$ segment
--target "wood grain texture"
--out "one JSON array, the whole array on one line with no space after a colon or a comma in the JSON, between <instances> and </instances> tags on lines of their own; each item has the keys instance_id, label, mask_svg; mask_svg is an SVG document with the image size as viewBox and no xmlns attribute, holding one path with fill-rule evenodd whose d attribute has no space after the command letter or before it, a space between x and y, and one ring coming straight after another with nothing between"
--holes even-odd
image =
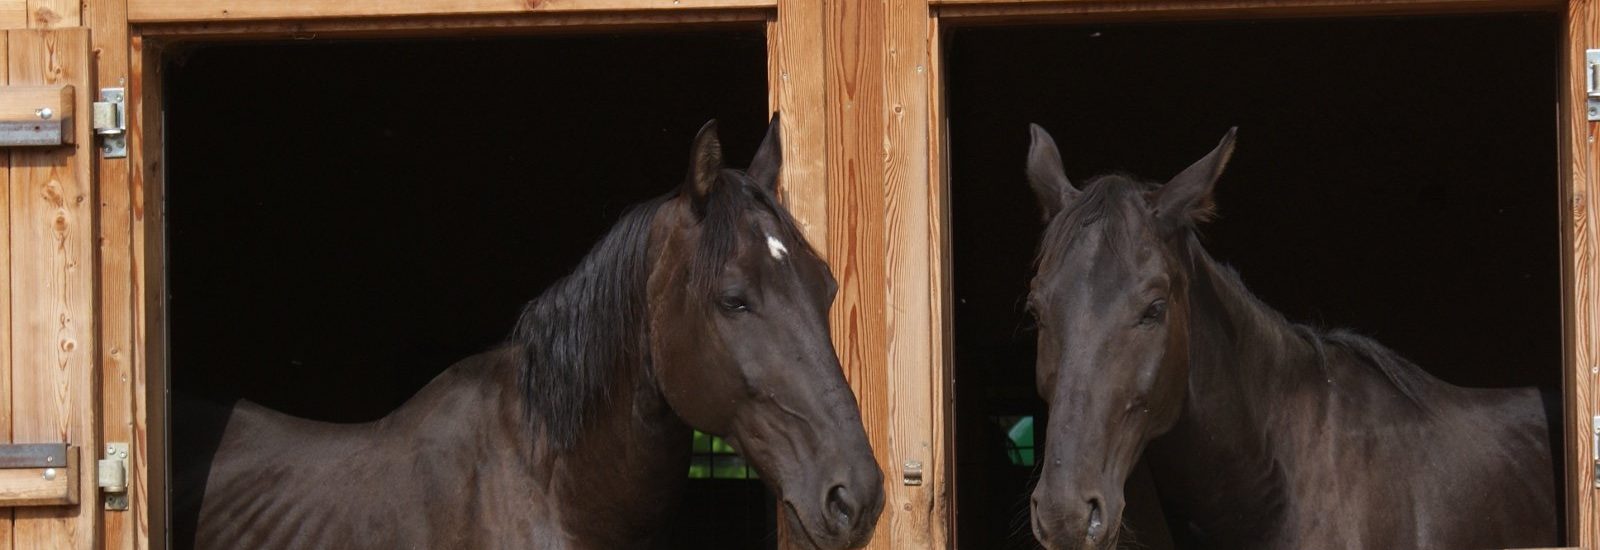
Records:
<instances>
[{"instance_id":1,"label":"wood grain texture","mask_svg":"<svg viewBox=\"0 0 1600 550\"><path fill-rule=\"evenodd\" d=\"M72 148L11 152L10 193L12 284L12 349L13 437L18 442L65 442L89 449L98 449L96 382L97 333L95 329L94 196L90 153ZM8 75L11 84L71 84L80 89L89 89L89 31L84 28L8 31ZM18 509L15 513L14 541L17 548L96 548L97 512L80 507ZM89 120L80 116L74 124L79 144L90 143ZM81 487L94 488L93 468L80 469ZM87 94L77 94L78 112L89 112Z\"/></svg>"},{"instance_id":2,"label":"wood grain texture","mask_svg":"<svg viewBox=\"0 0 1600 550\"><path fill-rule=\"evenodd\" d=\"M1597 413L1594 398L1597 376L1600 372L1600 342L1595 331L1600 330L1600 254L1600 234L1597 230L1597 192L1594 169L1596 156L1596 125L1587 121L1584 107L1586 66L1585 49L1600 44L1600 21L1594 12L1593 0L1572 0L1567 13L1567 25L1560 123L1563 132L1562 171L1566 179L1563 191L1569 210L1563 221L1563 239L1569 252L1563 259L1565 324L1568 328L1564 355L1567 359L1564 374L1566 422L1568 544L1590 548L1600 544L1600 524L1596 517L1592 445L1592 416Z\"/></svg>"},{"instance_id":3,"label":"wood grain texture","mask_svg":"<svg viewBox=\"0 0 1600 550\"><path fill-rule=\"evenodd\" d=\"M133 432L129 479L130 493L134 498L137 548L165 549L166 501L166 331L164 267L165 255L163 196L165 187L162 136L161 52L157 47L148 47L143 37L135 35L130 38L129 111L128 119L131 211L133 322L132 326Z\"/></svg>"},{"instance_id":4,"label":"wood grain texture","mask_svg":"<svg viewBox=\"0 0 1600 550\"><path fill-rule=\"evenodd\" d=\"M1292 18L1395 15L1429 15L1557 9L1563 7L1559 0L1138 0L931 0L939 17L951 22L996 24L1005 23L1038 23L1055 21L1088 22Z\"/></svg>"},{"instance_id":5,"label":"wood grain texture","mask_svg":"<svg viewBox=\"0 0 1600 550\"><path fill-rule=\"evenodd\" d=\"M73 117L75 105L72 100L74 89L69 85L46 85L44 86L7 86L0 90L0 120L13 121L30 121L39 119L38 110L44 108L51 109L53 119L58 120Z\"/></svg>"},{"instance_id":6,"label":"wood grain texture","mask_svg":"<svg viewBox=\"0 0 1600 550\"><path fill-rule=\"evenodd\" d=\"M140 346L135 340L134 324L136 279L142 276L133 263L133 217L129 158L107 158L92 153L96 167L98 192L99 319L100 333L99 374L101 386L101 441L130 444L130 470L136 470L146 446L135 440L134 381L133 363ZM101 87L126 87L129 79L129 39L125 0L91 0L85 4L84 17L91 29L92 50L95 56L95 78ZM130 480L128 495L130 506L126 511L101 510L105 550L130 550L147 546L139 540L148 538L147 509L143 484Z\"/></svg>"},{"instance_id":7,"label":"wood grain texture","mask_svg":"<svg viewBox=\"0 0 1600 550\"><path fill-rule=\"evenodd\" d=\"M0 507L57 506L76 504L79 500L80 467L79 448L74 446L67 449L66 464L55 468L40 467L32 468L0 469Z\"/></svg>"},{"instance_id":8,"label":"wood grain texture","mask_svg":"<svg viewBox=\"0 0 1600 550\"><path fill-rule=\"evenodd\" d=\"M14 289L11 278L11 253L10 238L12 231L10 220L10 155L0 153L0 181L6 185L0 189L0 443L11 443L13 417L11 384L12 372L11 319L11 297ZM13 541L12 533L14 514L13 509L0 509L0 550L11 550ZM0 32L0 86L10 83L6 68L8 44L5 33Z\"/></svg>"},{"instance_id":9,"label":"wood grain texture","mask_svg":"<svg viewBox=\"0 0 1600 550\"><path fill-rule=\"evenodd\" d=\"M890 548L932 548L945 546L945 525L938 513L943 470L935 443L938 439L935 426L944 411L934 404L942 370L935 351L937 323L933 274L938 244L932 233L935 216L930 189L930 77L929 14L926 0L887 0L883 76L885 86L883 180L886 251L886 282L887 378L890 431L889 464L896 469L919 463L923 471L923 484L916 486L890 482L888 496Z\"/></svg>"},{"instance_id":10,"label":"wood grain texture","mask_svg":"<svg viewBox=\"0 0 1600 550\"><path fill-rule=\"evenodd\" d=\"M82 25L81 0L26 0L26 13L27 23L26 28L35 29L49 29L77 27Z\"/></svg>"},{"instance_id":11,"label":"wood grain texture","mask_svg":"<svg viewBox=\"0 0 1600 550\"><path fill-rule=\"evenodd\" d=\"M846 376L857 396L868 438L884 472L887 496L894 493L902 475L899 466L889 463L889 410L886 371L885 221L883 176L884 134L884 88L883 84L885 7L884 2L824 1L827 133L828 260L841 286L832 313L832 332ZM896 509L886 509L870 548L889 548Z\"/></svg>"},{"instance_id":12,"label":"wood grain texture","mask_svg":"<svg viewBox=\"0 0 1600 550\"><path fill-rule=\"evenodd\" d=\"M0 0L0 29L8 29L27 28L28 24L28 4L27 0Z\"/></svg>"},{"instance_id":13,"label":"wood grain texture","mask_svg":"<svg viewBox=\"0 0 1600 550\"><path fill-rule=\"evenodd\" d=\"M736 8L773 8L777 0L128 0L129 20L136 23L191 21L217 21L375 17L573 12L624 11L671 11Z\"/></svg>"},{"instance_id":14,"label":"wood grain texture","mask_svg":"<svg viewBox=\"0 0 1600 550\"><path fill-rule=\"evenodd\" d=\"M280 39L306 40L348 38L402 38L409 39L446 36L526 35L532 33L595 33L649 30L674 30L713 29L752 23L765 23L771 16L771 9L721 9L715 10L624 12L565 12L469 16L444 16L389 18L357 18L347 19L192 22L140 24L139 33L147 38L175 38L217 40L247 40Z\"/></svg>"},{"instance_id":15,"label":"wood grain texture","mask_svg":"<svg viewBox=\"0 0 1600 550\"><path fill-rule=\"evenodd\" d=\"M815 0L779 0L775 19L768 23L769 84L772 108L782 114L783 163L779 193L810 243L826 259L828 248L827 223L827 169L824 55L823 4Z\"/></svg>"},{"instance_id":16,"label":"wood grain texture","mask_svg":"<svg viewBox=\"0 0 1600 550\"><path fill-rule=\"evenodd\" d=\"M949 231L951 219L948 160L948 129L945 106L944 72L940 21L934 16L928 20L929 52L929 105L928 184L930 219L929 237L934 251L929 275L930 315L934 323L930 345L935 363L932 373L936 378L931 389L935 416L933 425L936 471L932 478L940 485L932 514L944 527L942 547L953 547L956 540L955 504L956 500L955 467L954 366L952 259L952 245Z\"/></svg>"}]
</instances>

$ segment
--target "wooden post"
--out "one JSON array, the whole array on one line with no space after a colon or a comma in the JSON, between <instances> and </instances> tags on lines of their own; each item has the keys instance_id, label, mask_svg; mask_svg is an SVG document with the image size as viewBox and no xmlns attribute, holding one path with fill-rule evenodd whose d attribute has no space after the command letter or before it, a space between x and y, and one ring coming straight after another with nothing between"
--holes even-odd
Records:
<instances>
[{"instance_id":1,"label":"wooden post","mask_svg":"<svg viewBox=\"0 0 1600 550\"><path fill-rule=\"evenodd\" d=\"M1564 353L1567 359L1564 377L1565 386L1568 529L1568 545L1591 548L1600 543L1600 526L1596 518L1592 417L1597 411L1593 400L1597 370L1600 366L1599 310L1596 292L1600 292L1600 249L1595 200L1599 198L1593 169L1596 156L1596 124L1587 121L1585 104L1588 69L1584 50L1600 46L1600 31L1592 0L1571 0L1567 16L1564 73L1560 117L1563 133L1564 193L1570 213L1563 221L1563 237L1569 253L1563 256L1564 306L1568 331Z\"/></svg>"}]
</instances>

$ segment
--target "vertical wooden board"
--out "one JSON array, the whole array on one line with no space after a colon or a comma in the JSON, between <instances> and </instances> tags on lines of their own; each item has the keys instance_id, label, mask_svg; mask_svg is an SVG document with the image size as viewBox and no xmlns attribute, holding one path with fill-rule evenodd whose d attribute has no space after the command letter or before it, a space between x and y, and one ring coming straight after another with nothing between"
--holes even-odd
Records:
<instances>
[{"instance_id":1,"label":"vertical wooden board","mask_svg":"<svg viewBox=\"0 0 1600 550\"><path fill-rule=\"evenodd\" d=\"M783 163L780 188L781 196L813 247L826 258L828 252L827 217L827 158L824 62L823 3L815 0L778 0L777 18L768 25L769 84L773 109L781 113L783 128Z\"/></svg>"},{"instance_id":2,"label":"vertical wooden board","mask_svg":"<svg viewBox=\"0 0 1600 550\"><path fill-rule=\"evenodd\" d=\"M956 539L954 516L955 489L953 379L953 298L951 253L948 166L948 130L944 114L945 98L943 83L941 28L938 17L929 17L927 30L929 56L928 79L929 109L928 166L930 225L929 233L934 256L929 272L933 327L930 346L932 350L934 383L931 388L934 417L933 428L935 467L930 477L938 486L932 515L943 529L939 531L943 538L935 541L938 547L951 547Z\"/></svg>"},{"instance_id":3,"label":"vertical wooden board","mask_svg":"<svg viewBox=\"0 0 1600 550\"><path fill-rule=\"evenodd\" d=\"M13 288L11 284L10 239L11 230L10 217L9 156L0 154L0 183L5 183L5 188L0 190L0 443L12 443L11 371L11 347L10 328L13 324L11 317L11 296ZM12 509L0 510L0 550L9 550L12 546L12 530L14 514ZM0 32L0 86L7 83L4 67L7 56L5 34Z\"/></svg>"},{"instance_id":4,"label":"vertical wooden board","mask_svg":"<svg viewBox=\"0 0 1600 550\"><path fill-rule=\"evenodd\" d=\"M128 129L131 176L134 319L133 385L134 419L133 455L130 464L130 492L140 497L134 505L144 504L143 513L135 509L139 533L136 540L138 548L165 549L164 527L166 523L165 444L166 407L165 396L165 284L161 276L165 250L163 209L164 175L161 78L159 74L160 52L136 34L131 38Z\"/></svg>"},{"instance_id":5,"label":"vertical wooden board","mask_svg":"<svg viewBox=\"0 0 1600 550\"><path fill-rule=\"evenodd\" d=\"M139 276L132 264L132 204L128 158L105 158L91 150L85 152L95 159L99 209L98 268L100 283L99 317L100 333L99 375L101 386L101 441L130 443L130 451L136 455L144 447L134 443L133 380L132 362L138 349L133 340L134 278ZM126 0L93 0L84 5L84 14L91 30L92 50L95 56L95 80L101 87L125 87L129 77L128 29ZM146 510L143 504L142 485L130 484L129 497L130 509L123 511L103 510L104 550L130 550L134 548ZM102 454L91 449L88 460L95 460Z\"/></svg>"},{"instance_id":6,"label":"vertical wooden board","mask_svg":"<svg viewBox=\"0 0 1600 550\"><path fill-rule=\"evenodd\" d=\"M1600 309L1596 293L1600 288L1600 234L1597 230L1597 188L1593 169L1596 156L1596 124L1586 121L1585 99L1587 68L1585 48L1600 47L1600 31L1592 0L1570 0L1567 18L1565 84L1562 88L1560 126L1563 131L1562 172L1567 178L1564 194L1570 210L1563 223L1564 237L1570 253L1563 258L1564 287L1568 290L1563 301L1568 329L1566 350L1568 366L1565 373L1567 441L1567 489L1569 545L1591 548L1600 543L1600 525L1596 518L1592 438L1592 416L1597 413L1594 394L1596 374L1600 371L1600 343L1596 331L1600 329Z\"/></svg>"},{"instance_id":7,"label":"vertical wooden board","mask_svg":"<svg viewBox=\"0 0 1600 550\"><path fill-rule=\"evenodd\" d=\"M832 318L833 333L843 367L860 404L867 435L885 475L889 495L900 482L900 468L888 462L888 399L886 371L884 190L883 185L883 81L884 42L881 33L885 19L885 4L875 1L836 0L824 2L827 134L828 259L841 285ZM886 510L870 548L888 548L894 509Z\"/></svg>"},{"instance_id":8,"label":"vertical wooden board","mask_svg":"<svg viewBox=\"0 0 1600 550\"><path fill-rule=\"evenodd\" d=\"M932 235L934 216L929 175L929 82L930 76L929 9L925 0L888 0L884 31L885 127L883 174L887 263L886 276L887 379L890 431L889 464L897 469L920 464L924 482L919 487L891 482L888 497L891 548L927 548L944 546L944 524L935 513L941 485L934 427L943 410L934 407L934 389L939 378L935 352L934 261L938 246Z\"/></svg>"},{"instance_id":9,"label":"vertical wooden board","mask_svg":"<svg viewBox=\"0 0 1600 550\"><path fill-rule=\"evenodd\" d=\"M89 153L72 147L11 152L10 194L12 286L13 437L18 442L67 442L88 449L98 449L96 386L96 360L94 244L94 194ZM81 90L89 89L89 33L86 28L48 30L14 30L8 32L8 72L10 84L71 84ZM15 513L14 542L17 548L96 548L97 518L92 495L80 506L18 509ZM90 144L89 116L75 119L77 144ZM86 492L95 487L94 468L80 468L80 487ZM89 93L76 96L77 112L90 113Z\"/></svg>"},{"instance_id":10,"label":"vertical wooden board","mask_svg":"<svg viewBox=\"0 0 1600 550\"><path fill-rule=\"evenodd\" d=\"M49 29L77 27L82 25L82 17L80 0L26 0L26 14L27 23L26 28L35 29Z\"/></svg>"},{"instance_id":11,"label":"vertical wooden board","mask_svg":"<svg viewBox=\"0 0 1600 550\"><path fill-rule=\"evenodd\" d=\"M0 0L0 29L27 28L28 24L27 9L27 0Z\"/></svg>"}]
</instances>

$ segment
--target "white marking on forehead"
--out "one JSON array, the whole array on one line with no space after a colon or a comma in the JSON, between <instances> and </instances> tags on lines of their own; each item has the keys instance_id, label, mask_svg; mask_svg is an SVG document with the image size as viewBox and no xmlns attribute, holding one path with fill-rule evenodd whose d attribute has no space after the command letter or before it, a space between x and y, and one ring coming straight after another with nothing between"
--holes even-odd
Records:
<instances>
[{"instance_id":1,"label":"white marking on forehead","mask_svg":"<svg viewBox=\"0 0 1600 550\"><path fill-rule=\"evenodd\" d=\"M789 251L782 241L771 235L766 235L766 242L769 252L773 258L780 261L784 259Z\"/></svg>"}]
</instances>

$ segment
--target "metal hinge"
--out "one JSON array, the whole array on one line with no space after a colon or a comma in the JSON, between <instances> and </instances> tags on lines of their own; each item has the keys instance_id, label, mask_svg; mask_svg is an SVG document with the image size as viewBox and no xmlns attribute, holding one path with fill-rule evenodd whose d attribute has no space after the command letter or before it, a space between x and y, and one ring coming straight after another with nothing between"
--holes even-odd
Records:
<instances>
[{"instance_id":1,"label":"metal hinge","mask_svg":"<svg viewBox=\"0 0 1600 550\"><path fill-rule=\"evenodd\" d=\"M93 103L93 127L96 134L101 138L100 149L104 158L122 158L127 157L125 88L102 88L99 93L100 99Z\"/></svg>"},{"instance_id":2,"label":"metal hinge","mask_svg":"<svg viewBox=\"0 0 1600 550\"><path fill-rule=\"evenodd\" d=\"M97 483L103 494L104 509L109 510L127 510L129 502L127 491L127 461L129 453L129 444L122 442L113 442L105 444L105 457L98 461L97 476Z\"/></svg>"}]
</instances>

